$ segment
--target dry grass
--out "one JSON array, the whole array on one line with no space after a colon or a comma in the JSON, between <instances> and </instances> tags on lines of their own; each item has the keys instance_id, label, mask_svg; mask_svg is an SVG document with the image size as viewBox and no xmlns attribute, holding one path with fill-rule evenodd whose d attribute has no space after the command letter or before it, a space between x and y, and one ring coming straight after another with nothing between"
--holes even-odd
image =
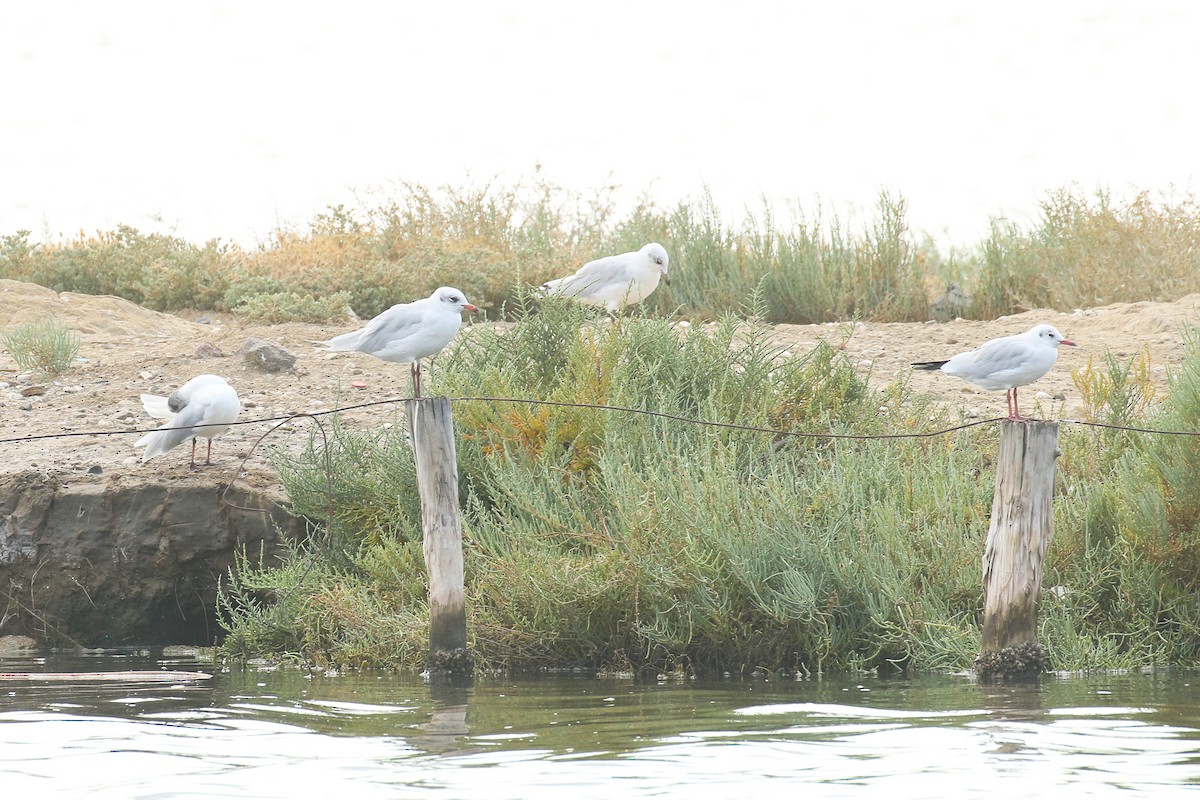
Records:
<instances>
[{"instance_id":1,"label":"dry grass","mask_svg":"<svg viewBox=\"0 0 1200 800\"><path fill-rule=\"evenodd\" d=\"M300 229L278 229L252 251L211 241L202 246L126 227L51 244L33 244L27 231L0 237L0 277L31 281L59 290L118 295L155 309L202 308L239 311L272 321L341 314L348 304L361 318L373 316L394 303L424 297L439 285L454 285L495 317L524 289L571 272L590 259L660 241L671 255L672 286L661 286L641 307L653 314L709 319L744 311L757 295L765 299L764 321L804 323L858 318L893 321L923 320L935 313L930 304L953 282L967 291L964 315L985 319L1034 307L1068 309L1122 301L1174 299L1200 289L1200 207L1192 197L1156 200L1144 192L1122 202L1103 191L1090 198L1071 188L1051 192L1042 204L1041 220L1029 229L996 221L990 236L976 247L944 255L930 238L916 239L909 230L904 198L881 193L874 218L858 231L821 209L780 221L769 210L731 226L709 195L665 209L646 197L622 216L615 213L611 186L586 198L537 181L527 184L432 188L404 183L368 196L359 207L331 207Z\"/></svg>"},{"instance_id":2,"label":"dry grass","mask_svg":"<svg viewBox=\"0 0 1200 800\"><path fill-rule=\"evenodd\" d=\"M985 318L1045 306L1062 310L1141 300L1171 300L1200 290L1200 207L1190 195L1174 202L1156 201L1145 191L1123 203L1102 190L1090 199L1076 191L1065 189L1051 193L1042 204L1042 218L1038 227L1026 232L1012 225L996 225L984 245L974 280L972 317Z\"/></svg>"}]
</instances>

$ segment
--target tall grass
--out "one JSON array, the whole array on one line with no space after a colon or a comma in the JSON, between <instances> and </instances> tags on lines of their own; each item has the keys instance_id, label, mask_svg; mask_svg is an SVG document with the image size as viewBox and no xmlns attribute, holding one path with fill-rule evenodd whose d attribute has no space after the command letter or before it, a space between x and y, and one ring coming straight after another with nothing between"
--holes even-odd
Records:
<instances>
[{"instance_id":1,"label":"tall grass","mask_svg":"<svg viewBox=\"0 0 1200 800\"><path fill-rule=\"evenodd\" d=\"M659 314L709 320L744 309L754 291L763 290L765 321L803 323L859 318L898 321L928 319L931 304L953 282L970 296L965 314L989 318L1038 305L1064 309L1120 301L1172 299L1200 289L1200 210L1191 196L1168 201L1141 194L1122 202L1103 190L1091 199L1072 187L1051 192L1041 205L1041 219L1028 229L997 220L985 241L945 256L930 237L910 232L904 198L881 192L873 218L854 228L821 208L782 219L768 206L736 223L727 220L706 189L694 200L663 208L647 196L619 215L611 186L585 197L536 180L528 183L432 188L403 182L367 193L356 207L332 206L299 228L280 228L251 250L214 241L198 246L173 237L141 233L127 226L61 243L33 244L27 231L0 237L0 277L28 280L59 290L116 294L152 308L231 310L260 321L333 319L349 310L370 318L391 304L427 296L437 285L454 285L494 315L513 302L517 292L570 272L588 260L660 241L671 255L672 286L661 286L643 305Z\"/></svg>"},{"instance_id":2,"label":"tall grass","mask_svg":"<svg viewBox=\"0 0 1200 800\"><path fill-rule=\"evenodd\" d=\"M1055 534L1047 564L1041 636L1054 644L1054 657L1064 667L1073 669L1131 667L1198 663L1200 651L1200 498L1194 477L1200 453L1194 436L1150 435L1107 429L1068 429L1062 440L1064 497L1056 506ZM1185 361L1171 379L1166 397L1156 402L1144 353L1123 363L1108 355L1103 373L1089 366L1073 375L1089 405L1086 417L1106 424L1176 431L1195 431L1200 420L1200 342L1194 330L1187 333Z\"/></svg>"},{"instance_id":3,"label":"tall grass","mask_svg":"<svg viewBox=\"0 0 1200 800\"><path fill-rule=\"evenodd\" d=\"M949 412L910 396L902 383L872 391L832 344L790 358L768 345L759 324L726 317L707 330L640 314L600 323L577 306L518 297L512 327L471 329L457 349L435 361L438 385L454 397L524 397L642 409L659 415L516 402L462 401L455 403L471 644L485 665L519 668L574 666L709 672L762 668L809 672L884 667L968 669L979 645L982 593L979 563L990 507L997 431L977 427L930 439L827 440L690 424L674 417L794 431L895 432L949 424ZM1200 658L1200 497L1194 479L1196 440L1074 428L1064 432L1054 535L1046 567L1041 636L1061 670L1197 663ZM417 669L424 655L427 617L415 478L402 424L366 432L336 426L301 457L278 462L294 508L319 526L315 543L278 571L244 568L225 596L227 654L286 654L321 663ZM1094 420L1193 431L1200 422L1200 340L1191 336L1187 361L1162 403L1144 404L1144 364L1109 359L1104 372L1080 370Z\"/></svg>"},{"instance_id":4,"label":"tall grass","mask_svg":"<svg viewBox=\"0 0 1200 800\"><path fill-rule=\"evenodd\" d=\"M472 402L456 409L467 534L467 566L474 645L490 663L523 666L565 665L743 670L764 666L811 671L917 660L941 666L959 663L969 649L978 598L973 590L978 532L948 536L939 509L965 521L986 504L985 492L964 476L948 484L930 474L897 483L927 458L972 459L972 449L917 442L877 449L688 424L666 417L525 404ZM764 332L726 317L712 331L678 331L662 320L635 316L610 324L589 323L576 305L548 303L535 315L525 303L514 310L520 324L504 331L476 330L439 369L438 384L453 395L530 397L646 409L689 418L792 430L823 429L878 431L887 425L881 407L899 409L900 386L880 398L828 344L791 360L766 344ZM423 582L411 457L398 426L380 434L338 430L331 445L279 466L298 510L324 521L334 509L319 591L335 583L340 610L315 602L291 622L292 641L321 641L308 657L358 664L363 632L343 630L349 618L371 626L371 608L411 622L410 643L423 637ZM243 653L271 647L277 637L263 641L262 609L245 588L246 602L231 594L228 650ZM398 654L376 649L374 662L412 667L422 648L405 645ZM306 592L254 574L244 582L255 590ZM374 477L392 464L406 465L384 486ZM933 580L951 589L934 598L925 585Z\"/></svg>"},{"instance_id":5,"label":"tall grass","mask_svg":"<svg viewBox=\"0 0 1200 800\"><path fill-rule=\"evenodd\" d=\"M1190 194L1174 202L1156 201L1145 191L1124 202L1101 189L1091 199L1071 187L1050 192L1041 205L1041 219L1029 232L1011 223L995 222L981 252L973 283L972 317L989 318L1031 308L1047 307L1065 310L1124 301L1174 299L1200 290L1200 207Z\"/></svg>"}]
</instances>

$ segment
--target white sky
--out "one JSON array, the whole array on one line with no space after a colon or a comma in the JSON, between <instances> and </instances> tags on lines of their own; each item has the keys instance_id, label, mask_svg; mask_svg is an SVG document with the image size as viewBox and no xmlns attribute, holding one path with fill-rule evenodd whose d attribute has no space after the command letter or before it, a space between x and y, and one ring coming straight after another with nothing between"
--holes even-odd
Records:
<instances>
[{"instance_id":1,"label":"white sky","mask_svg":"<svg viewBox=\"0 0 1200 800\"><path fill-rule=\"evenodd\" d=\"M331 203L354 203L354 191L409 180L433 185L529 180L537 163L550 181L585 193L615 181L630 198L648 189L663 207L699 194L704 183L731 220L762 199L869 216L880 188L908 199L911 224L946 244L979 242L992 215L1027 219L1047 190L1066 185L1186 193L1200 171L1200 3L1022 1L985 4L915 0L907 2L657 2L653 0L437 2L42 2L5 5L0 27L0 236L27 227L41 240L128 224L201 242L213 236L252 244L279 224L302 225Z\"/></svg>"}]
</instances>

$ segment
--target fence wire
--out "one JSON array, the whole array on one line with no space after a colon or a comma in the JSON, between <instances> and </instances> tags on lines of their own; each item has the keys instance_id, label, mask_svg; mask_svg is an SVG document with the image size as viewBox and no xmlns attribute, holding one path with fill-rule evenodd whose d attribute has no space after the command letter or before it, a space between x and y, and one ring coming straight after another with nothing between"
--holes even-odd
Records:
<instances>
[{"instance_id":1,"label":"fence wire","mask_svg":"<svg viewBox=\"0 0 1200 800\"><path fill-rule=\"evenodd\" d=\"M839 433L820 431L796 431L700 419L634 407L528 398L482 397L449 397L450 402L476 402L498 404L521 404L584 409L641 415L708 427L789 437L834 440L885 440L931 438L991 423L1005 421L1006 417L994 417L972 421L932 431L868 434ZM273 423L282 424L292 420L320 417L379 406L403 403L409 398L391 398L323 410L236 421L229 427ZM41 440L144 434L162 430L176 430L185 428L158 427L114 430L73 431L4 438L0 438L0 445L23 443ZM1200 436L1200 431L1166 430L1074 419L1033 420L1138 433L1174 436Z\"/></svg>"}]
</instances>

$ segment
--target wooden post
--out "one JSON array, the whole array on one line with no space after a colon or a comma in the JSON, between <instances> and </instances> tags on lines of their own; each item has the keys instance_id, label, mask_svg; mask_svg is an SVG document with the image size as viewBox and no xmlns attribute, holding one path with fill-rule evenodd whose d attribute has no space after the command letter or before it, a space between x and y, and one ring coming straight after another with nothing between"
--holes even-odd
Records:
<instances>
[{"instance_id":1,"label":"wooden post","mask_svg":"<svg viewBox=\"0 0 1200 800\"><path fill-rule=\"evenodd\" d=\"M405 411L409 424L422 509L423 553L429 576L430 652L426 665L432 673L470 675L474 665L467 646L461 513L459 506L458 480L451 405L448 397L410 398L405 401Z\"/></svg>"},{"instance_id":2,"label":"wooden post","mask_svg":"<svg viewBox=\"0 0 1200 800\"><path fill-rule=\"evenodd\" d=\"M974 664L979 677L1032 677L1047 669L1049 661L1044 648L1036 641L1044 558L1052 532L1052 504L1058 446L1058 423L1047 421L1024 422L1006 420L1002 424L996 483L989 530L982 562L985 600L981 647Z\"/></svg>"}]
</instances>

